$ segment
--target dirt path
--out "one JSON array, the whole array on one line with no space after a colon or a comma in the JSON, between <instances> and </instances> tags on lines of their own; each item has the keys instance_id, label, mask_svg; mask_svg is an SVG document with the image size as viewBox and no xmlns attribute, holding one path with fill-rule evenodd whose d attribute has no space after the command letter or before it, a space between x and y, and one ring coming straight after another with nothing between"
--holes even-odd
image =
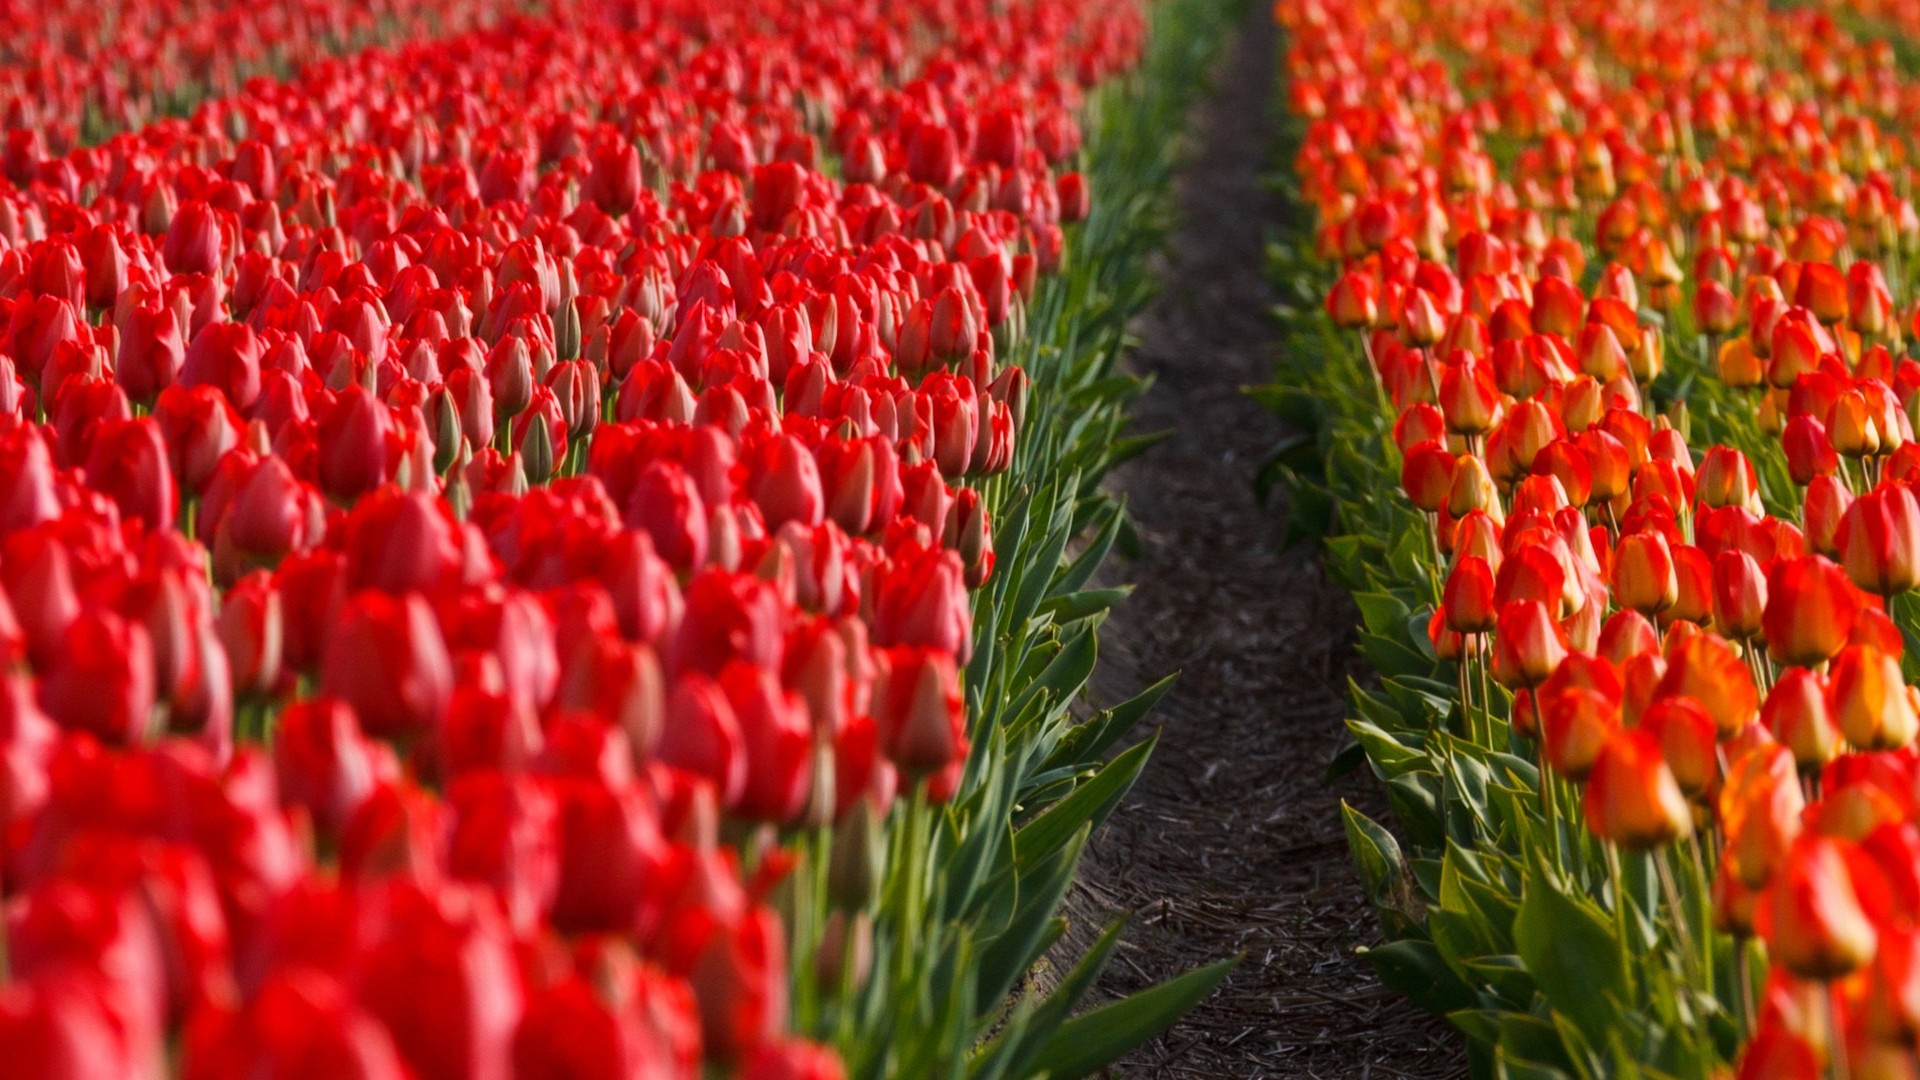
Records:
<instances>
[{"instance_id":1,"label":"dirt path","mask_svg":"<svg viewBox=\"0 0 1920 1080\"><path fill-rule=\"evenodd\" d=\"M1077 909L1138 911L1107 977L1107 992L1126 993L1219 957L1243 951L1247 959L1215 997L1116 1072L1128 1077L1446 1077L1464 1072L1457 1037L1380 986L1353 949L1377 938L1377 926L1352 872L1337 810L1342 797L1379 809L1369 776L1327 783L1324 768L1342 741L1344 681L1359 670L1350 636L1356 614L1308 550L1280 551L1281 513L1256 506L1250 481L1258 461L1279 435L1277 421L1241 394L1240 387L1271 379L1275 335L1262 271L1263 245L1281 210L1259 183L1273 149L1266 111L1275 80L1275 37L1262 5L1254 4L1247 28L1231 51L1196 133L1200 148L1184 179L1165 292L1135 328L1143 342L1132 364L1158 381L1138 409L1137 431L1173 430L1172 438L1116 475L1145 541L1143 557L1114 571L1140 587L1102 634L1101 693L1114 701L1161 674L1183 668L1183 679L1151 718L1165 729L1155 760L1087 857Z\"/></svg>"}]
</instances>

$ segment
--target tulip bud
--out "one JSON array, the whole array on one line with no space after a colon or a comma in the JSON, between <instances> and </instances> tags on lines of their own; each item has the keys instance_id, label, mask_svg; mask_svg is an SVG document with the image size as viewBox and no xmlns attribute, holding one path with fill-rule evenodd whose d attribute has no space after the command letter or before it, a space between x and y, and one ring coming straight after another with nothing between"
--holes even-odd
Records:
<instances>
[{"instance_id":1,"label":"tulip bud","mask_svg":"<svg viewBox=\"0 0 1920 1080\"><path fill-rule=\"evenodd\" d=\"M65 729L86 732L114 744L138 742L147 735L156 698L156 669L149 635L143 627L111 611L83 611L66 627L60 650L40 682L40 706Z\"/></svg>"},{"instance_id":2,"label":"tulip bud","mask_svg":"<svg viewBox=\"0 0 1920 1080\"><path fill-rule=\"evenodd\" d=\"M230 661L234 692L238 695L271 693L279 680L281 670L283 630L281 597L269 573L258 571L243 578L222 597L218 625L219 635Z\"/></svg>"},{"instance_id":3,"label":"tulip bud","mask_svg":"<svg viewBox=\"0 0 1920 1080\"><path fill-rule=\"evenodd\" d=\"M838 910L863 911L870 905L878 894L879 883L884 870L886 848L874 807L868 799L857 799L835 827L827 878L828 897L832 905Z\"/></svg>"},{"instance_id":4,"label":"tulip bud","mask_svg":"<svg viewBox=\"0 0 1920 1080\"><path fill-rule=\"evenodd\" d=\"M1380 313L1378 284L1373 276L1356 271L1350 271L1339 278L1328 294L1326 305L1329 315L1337 327L1352 330L1365 330L1375 326Z\"/></svg>"},{"instance_id":5,"label":"tulip bud","mask_svg":"<svg viewBox=\"0 0 1920 1080\"><path fill-rule=\"evenodd\" d=\"M1505 517L1499 502L1498 491L1483 459L1475 455L1465 454L1456 459L1446 503L1448 515L1457 519L1475 512L1487 513L1499 518Z\"/></svg>"},{"instance_id":6,"label":"tulip bud","mask_svg":"<svg viewBox=\"0 0 1920 1080\"><path fill-rule=\"evenodd\" d=\"M1751 464L1744 454L1730 447L1716 446L1707 451L1696 475L1696 490L1698 499L1703 505L1714 508L1736 506L1760 513L1757 476Z\"/></svg>"},{"instance_id":7,"label":"tulip bud","mask_svg":"<svg viewBox=\"0 0 1920 1080\"><path fill-rule=\"evenodd\" d=\"M1495 385L1489 368L1468 354L1463 354L1459 361L1445 365L1441 380L1439 401L1450 431L1461 434L1476 435L1491 431L1499 422L1503 409L1500 391Z\"/></svg>"},{"instance_id":8,"label":"tulip bud","mask_svg":"<svg viewBox=\"0 0 1920 1080\"><path fill-rule=\"evenodd\" d=\"M856 992L864 986L871 972L873 944L873 917L864 910L849 911L837 908L828 914L815 962L815 974L821 987L829 994L839 994L843 986Z\"/></svg>"},{"instance_id":9,"label":"tulip bud","mask_svg":"<svg viewBox=\"0 0 1920 1080\"><path fill-rule=\"evenodd\" d=\"M1796 484L1806 486L1816 477L1833 475L1838 469L1838 456L1822 422L1811 415L1803 414L1789 418L1782 433L1782 445L1791 477Z\"/></svg>"},{"instance_id":10,"label":"tulip bud","mask_svg":"<svg viewBox=\"0 0 1920 1080\"><path fill-rule=\"evenodd\" d=\"M1537 696L1543 759L1557 774L1577 783L1586 781L1605 741L1621 726L1618 677L1614 676L1613 686L1600 688L1574 687L1557 691L1551 688L1561 673L1557 672ZM1570 661L1560 669L1565 671L1574 666Z\"/></svg>"}]
</instances>

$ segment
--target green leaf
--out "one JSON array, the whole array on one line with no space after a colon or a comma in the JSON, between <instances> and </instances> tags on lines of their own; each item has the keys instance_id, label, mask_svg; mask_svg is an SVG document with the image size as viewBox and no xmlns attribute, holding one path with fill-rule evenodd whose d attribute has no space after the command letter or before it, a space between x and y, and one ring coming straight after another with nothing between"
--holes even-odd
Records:
<instances>
[{"instance_id":1,"label":"green leaf","mask_svg":"<svg viewBox=\"0 0 1920 1080\"><path fill-rule=\"evenodd\" d=\"M1075 868L1091 827L1083 825L1067 844L1018 875L1018 900L1014 916L1004 931L982 945L978 965L978 998L975 1004L976 1013L986 1013L1003 1002L1021 976L1046 948L1048 931L1072 881Z\"/></svg>"},{"instance_id":2,"label":"green leaf","mask_svg":"<svg viewBox=\"0 0 1920 1080\"><path fill-rule=\"evenodd\" d=\"M1075 1080L1092 1075L1159 1033L1210 994L1238 962L1238 958L1211 964L1150 989L1090 1011L1067 1022L1043 1045L1032 1066L1045 1071L1051 1080Z\"/></svg>"},{"instance_id":3,"label":"green leaf","mask_svg":"<svg viewBox=\"0 0 1920 1080\"><path fill-rule=\"evenodd\" d=\"M1558 876L1537 860L1525 883L1514 930L1516 948L1552 1008L1574 1022L1593 1044L1604 1045L1619 1019L1620 1003L1627 1000L1627 973L1611 921L1590 902L1562 891Z\"/></svg>"},{"instance_id":4,"label":"green leaf","mask_svg":"<svg viewBox=\"0 0 1920 1080\"><path fill-rule=\"evenodd\" d=\"M1054 597L1041 604L1040 613L1051 616L1056 623L1066 624L1108 612L1131 594L1134 588L1130 585L1076 592Z\"/></svg>"},{"instance_id":5,"label":"green leaf","mask_svg":"<svg viewBox=\"0 0 1920 1080\"><path fill-rule=\"evenodd\" d=\"M1361 950L1361 954L1371 963L1384 985L1431 1012L1442 1015L1479 1006L1477 995L1446 962L1432 942L1404 939L1378 947Z\"/></svg>"},{"instance_id":6,"label":"green leaf","mask_svg":"<svg viewBox=\"0 0 1920 1080\"><path fill-rule=\"evenodd\" d=\"M1179 676L1176 672L1156 682L1129 700L1097 714L1073 728L1055 751L1041 767L1048 771L1059 768L1088 766L1101 757L1145 717L1174 684Z\"/></svg>"},{"instance_id":7,"label":"green leaf","mask_svg":"<svg viewBox=\"0 0 1920 1080\"><path fill-rule=\"evenodd\" d=\"M1355 864L1368 896L1377 907L1386 906L1403 883L1405 872L1398 843L1389 832L1343 800L1341 804L1346 833Z\"/></svg>"},{"instance_id":8,"label":"green leaf","mask_svg":"<svg viewBox=\"0 0 1920 1080\"><path fill-rule=\"evenodd\" d=\"M1157 731L1152 737L1132 747L1109 762L1091 778L1017 831L1014 840L1016 862L1023 867L1031 866L1064 844L1083 827L1097 828L1119 803L1143 769L1158 738Z\"/></svg>"}]
</instances>

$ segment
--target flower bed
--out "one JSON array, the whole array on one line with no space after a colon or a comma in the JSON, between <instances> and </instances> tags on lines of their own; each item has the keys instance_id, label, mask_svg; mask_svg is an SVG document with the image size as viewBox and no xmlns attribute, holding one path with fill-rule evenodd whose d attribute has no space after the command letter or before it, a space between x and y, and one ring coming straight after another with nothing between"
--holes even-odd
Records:
<instances>
[{"instance_id":1,"label":"flower bed","mask_svg":"<svg viewBox=\"0 0 1920 1080\"><path fill-rule=\"evenodd\" d=\"M1113 591L1087 587L1125 522L1097 481L1133 444L1115 438L1133 382L1113 372L1125 321L1151 285L1141 270L1188 80L1221 26L1202 3L1161 9L1154 34L1131 4L1084 3L569 7L442 39L350 55L45 161L0 198L0 654L0 880L7 898L0 1057L34 1076L1071 1076L1088 1074L1168 1022L1220 977L1217 967L1075 1018L1119 927L1044 995L1023 981L1064 928L1056 913L1082 845L1145 763L1144 744L1110 757L1157 692L1087 718L1072 716Z\"/></svg>"},{"instance_id":2,"label":"flower bed","mask_svg":"<svg viewBox=\"0 0 1920 1080\"><path fill-rule=\"evenodd\" d=\"M1393 942L1371 953L1384 979L1456 1021L1483 1076L1912 1076L1917 1062L1915 883L1920 881L1920 759L1915 752L1920 510L1914 491L1911 259L1920 242L1910 191L1913 84L1886 43L1841 27L1875 26L1876 8L1829 14L1753 4L1532 6L1491 0L1419 6L1383 0L1353 5L1285 2L1299 195L1316 224L1275 262L1296 292L1288 377L1265 397L1318 437L1280 447L1271 475L1293 490L1297 523L1327 531L1330 569L1354 590L1364 623L1359 644L1383 678L1353 691L1355 747L1385 784L1402 838L1349 811L1354 857Z\"/></svg>"}]
</instances>

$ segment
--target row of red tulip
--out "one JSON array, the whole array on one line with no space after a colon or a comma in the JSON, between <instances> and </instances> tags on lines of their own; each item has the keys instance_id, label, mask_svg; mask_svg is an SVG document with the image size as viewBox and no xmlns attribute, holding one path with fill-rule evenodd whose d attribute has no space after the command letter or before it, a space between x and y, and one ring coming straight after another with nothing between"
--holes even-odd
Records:
<instances>
[{"instance_id":1,"label":"row of red tulip","mask_svg":"<svg viewBox=\"0 0 1920 1080\"><path fill-rule=\"evenodd\" d=\"M1026 376L998 360L1089 196L1071 171L1081 92L1136 60L1142 26L1123 3L793 4L718 13L688 2L603 13L596 5L321 64L86 148L18 139L19 185L0 194L0 654L0 880L8 897L0 1055L38 1077L122 1077L181 1074L402 1077L838 1076L833 1053L787 1037L788 943L769 899L795 858L777 847L782 828L838 829L818 979L829 996L866 978L878 819L911 787L938 802L953 793L969 748L961 675L974 642L969 596L996 568L985 500L960 481L1006 471L1027 404Z\"/></svg>"},{"instance_id":2,"label":"row of red tulip","mask_svg":"<svg viewBox=\"0 0 1920 1080\"><path fill-rule=\"evenodd\" d=\"M1920 244L1904 130L1920 95L1883 46L1859 43L1823 16L1740 3L1641 11L1632 5L1569 4L1552 17L1500 0L1414 6L1386 0L1348 7L1283 1L1277 13L1291 32L1292 107L1309 121L1298 172L1321 221L1320 253L1345 265L1326 299L1331 319L1361 336L1402 451L1404 492L1431 527L1441 588L1428 629L1435 654L1457 664L1467 715L1490 719L1500 705L1473 671L1512 691L1509 731L1473 726L1483 747L1537 746L1544 794L1571 783L1587 830L1607 847L1652 853L1666 893L1664 940L1682 956L1701 1025L1719 1012L1738 1021L1741 1076L1913 1076L1920 1067L1920 759L1914 752L1920 694L1903 677L1904 631L1919 629L1890 602L1920 584L1920 454L1909 413L1920 387L1920 363L1905 356L1909 260ZM1672 866L1712 881L1710 925L1683 901ZM1744 961L1757 937L1771 966L1756 1005ZM1716 957L1735 955L1741 985L1712 994ZM1742 447L1688 445L1703 419ZM1685 399L1670 365L1719 382ZM1554 867L1562 857L1551 797L1546 808ZM1614 857L1614 909L1626 906Z\"/></svg>"},{"instance_id":3,"label":"row of red tulip","mask_svg":"<svg viewBox=\"0 0 1920 1080\"><path fill-rule=\"evenodd\" d=\"M528 9L522 0L476 0L419 5L384 2L345 5L317 0L273 0L267 3L234 3L227 0L140 0L111 6L68 0L35 0L0 5L9 33L0 46L0 112L6 131L5 174L18 185L28 183L33 161L188 108L209 95L236 93L248 78L283 74L313 59L372 45L461 33Z\"/></svg>"}]
</instances>

